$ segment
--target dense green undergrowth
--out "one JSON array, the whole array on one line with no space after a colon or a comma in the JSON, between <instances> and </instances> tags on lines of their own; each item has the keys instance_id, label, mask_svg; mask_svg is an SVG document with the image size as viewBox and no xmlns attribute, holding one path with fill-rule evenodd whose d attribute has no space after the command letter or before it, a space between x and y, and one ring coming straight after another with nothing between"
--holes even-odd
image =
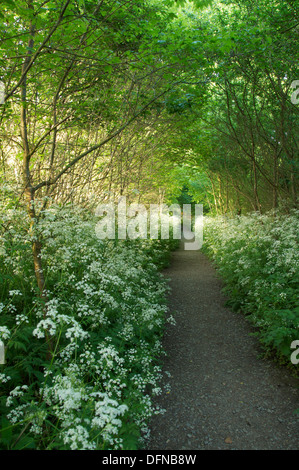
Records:
<instances>
[{"instance_id":1,"label":"dense green undergrowth","mask_svg":"<svg viewBox=\"0 0 299 470\"><path fill-rule=\"evenodd\" d=\"M257 329L257 335L261 341L267 354L275 355L282 363L287 364L296 371L297 366L293 365L290 359L293 351L291 347L292 342L299 339L299 304L298 300L299 284L299 211L294 211L289 215L275 215L271 213L263 215L255 213L245 216L231 218L225 217L205 218L204 237L204 250L215 262L221 275L225 282L225 290L229 298L228 305L235 310L244 312L248 318Z\"/></svg>"},{"instance_id":2,"label":"dense green undergrowth","mask_svg":"<svg viewBox=\"0 0 299 470\"><path fill-rule=\"evenodd\" d=\"M35 280L26 212L5 205L1 214L2 232L0 247L1 281L0 313L0 338L6 347L6 363L0 366L1 393L0 398L1 431L0 436L0 449L133 449L138 447L147 434L147 423L150 415L164 411L153 406L153 397L162 392L159 384L161 377L160 359L163 355L161 340L165 324L173 318L167 314L166 297L167 285L159 270L168 263L170 250L176 245L176 241L166 240L104 241L97 238L95 232L95 220L83 210L55 208L45 211L39 225L39 236L42 241L42 259L46 274L46 301L41 300Z\"/></svg>"}]
</instances>

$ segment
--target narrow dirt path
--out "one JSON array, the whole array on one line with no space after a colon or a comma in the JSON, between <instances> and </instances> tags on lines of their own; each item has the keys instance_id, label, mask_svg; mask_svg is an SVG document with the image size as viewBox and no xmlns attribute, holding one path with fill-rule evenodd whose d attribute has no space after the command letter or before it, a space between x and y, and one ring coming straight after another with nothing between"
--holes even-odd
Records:
<instances>
[{"instance_id":1,"label":"narrow dirt path","mask_svg":"<svg viewBox=\"0 0 299 470\"><path fill-rule=\"evenodd\" d=\"M163 367L171 376L165 378L165 384L170 384L170 392L165 391L158 397L157 402L166 412L153 418L150 424L151 436L146 447L149 450L199 450L203 449L268 450L299 450L299 415L294 413L299 407L298 392L298 381L272 361L261 358L261 350L257 339L249 334L254 330L242 315L234 313L224 306L225 299L221 292L222 285L212 264L201 251L184 251L182 247L173 254L172 265L163 273L169 278L172 291L170 298L170 308L176 320L176 326L169 325L164 340L164 345L168 355Z\"/></svg>"}]
</instances>

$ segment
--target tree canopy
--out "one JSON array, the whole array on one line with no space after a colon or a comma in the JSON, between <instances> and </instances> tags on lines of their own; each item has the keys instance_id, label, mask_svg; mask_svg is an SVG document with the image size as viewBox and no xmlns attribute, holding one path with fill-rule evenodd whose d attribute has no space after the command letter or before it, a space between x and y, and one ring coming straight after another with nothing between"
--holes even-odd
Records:
<instances>
[{"instance_id":1,"label":"tree canopy","mask_svg":"<svg viewBox=\"0 0 299 470\"><path fill-rule=\"evenodd\" d=\"M70 0L66 1L4 0L1 5L0 77L5 86L5 102L1 107L1 178L12 183L18 194L30 201L48 196L59 202L69 201L88 205L96 200L121 195L137 195L146 202L157 198L157 191L171 197L170 190L177 165L189 175L190 164L199 179L200 193L214 211L266 210L272 207L297 203L298 179L297 106L291 98L297 71L298 9L294 2L228 1L122 1Z\"/></svg>"}]
</instances>

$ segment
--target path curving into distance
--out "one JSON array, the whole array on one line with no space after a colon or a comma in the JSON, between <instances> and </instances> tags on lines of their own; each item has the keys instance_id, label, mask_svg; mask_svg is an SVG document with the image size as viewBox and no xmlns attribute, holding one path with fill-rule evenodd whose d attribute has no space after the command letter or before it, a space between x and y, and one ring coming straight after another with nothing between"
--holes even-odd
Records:
<instances>
[{"instance_id":1,"label":"path curving into distance","mask_svg":"<svg viewBox=\"0 0 299 470\"><path fill-rule=\"evenodd\" d=\"M150 423L151 436L146 446L147 450L299 450L299 415L294 413L299 407L298 380L291 376L288 371L278 366L271 360L261 359L261 349L257 338L250 335L254 330L245 317L225 307L225 298L221 292L222 284L212 264L201 251L185 251L182 247L173 254L171 266L163 272L169 280L172 291L169 301L169 308L176 320L176 326L168 325L164 340L167 357L164 361L164 370L170 372L170 377L165 376L163 384L170 384L170 392L165 389L155 402L167 411L162 415L154 416Z\"/></svg>"}]
</instances>

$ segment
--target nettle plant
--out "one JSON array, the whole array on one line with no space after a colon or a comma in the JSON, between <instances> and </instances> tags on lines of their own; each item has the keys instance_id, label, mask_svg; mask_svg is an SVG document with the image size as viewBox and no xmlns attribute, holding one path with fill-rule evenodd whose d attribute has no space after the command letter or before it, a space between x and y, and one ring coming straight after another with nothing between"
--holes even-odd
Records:
<instances>
[{"instance_id":1,"label":"nettle plant","mask_svg":"<svg viewBox=\"0 0 299 470\"><path fill-rule=\"evenodd\" d=\"M4 449L130 449L137 448L148 433L147 422L151 415L163 411L153 405L153 397L162 392L159 384L161 377L160 359L163 354L161 339L166 320L173 321L167 313L166 299L167 285L159 270L167 262L172 240L101 241L97 238L95 232L96 221L84 210L54 207L43 211L37 226L42 243L41 258L45 272L46 295L42 298L36 285L31 253L31 241L28 232L28 222L25 211L4 205L1 209L2 235L0 249L1 277L1 293L0 306L1 314L0 337L6 348L6 363L0 365L1 393L0 401L1 415L0 447Z\"/></svg>"},{"instance_id":2,"label":"nettle plant","mask_svg":"<svg viewBox=\"0 0 299 470\"><path fill-rule=\"evenodd\" d=\"M228 294L229 300L228 304L236 310L244 312L258 329L257 335L269 353L274 351L282 361L290 364L291 348L291 342L299 338L299 315L298 298L299 276L299 252L298 248L299 238L299 210L294 210L288 215L278 215L270 212L264 215L258 213L232 218L226 217L206 218L204 231L205 241L204 247L208 254L213 257L225 282L225 290Z\"/></svg>"}]
</instances>

